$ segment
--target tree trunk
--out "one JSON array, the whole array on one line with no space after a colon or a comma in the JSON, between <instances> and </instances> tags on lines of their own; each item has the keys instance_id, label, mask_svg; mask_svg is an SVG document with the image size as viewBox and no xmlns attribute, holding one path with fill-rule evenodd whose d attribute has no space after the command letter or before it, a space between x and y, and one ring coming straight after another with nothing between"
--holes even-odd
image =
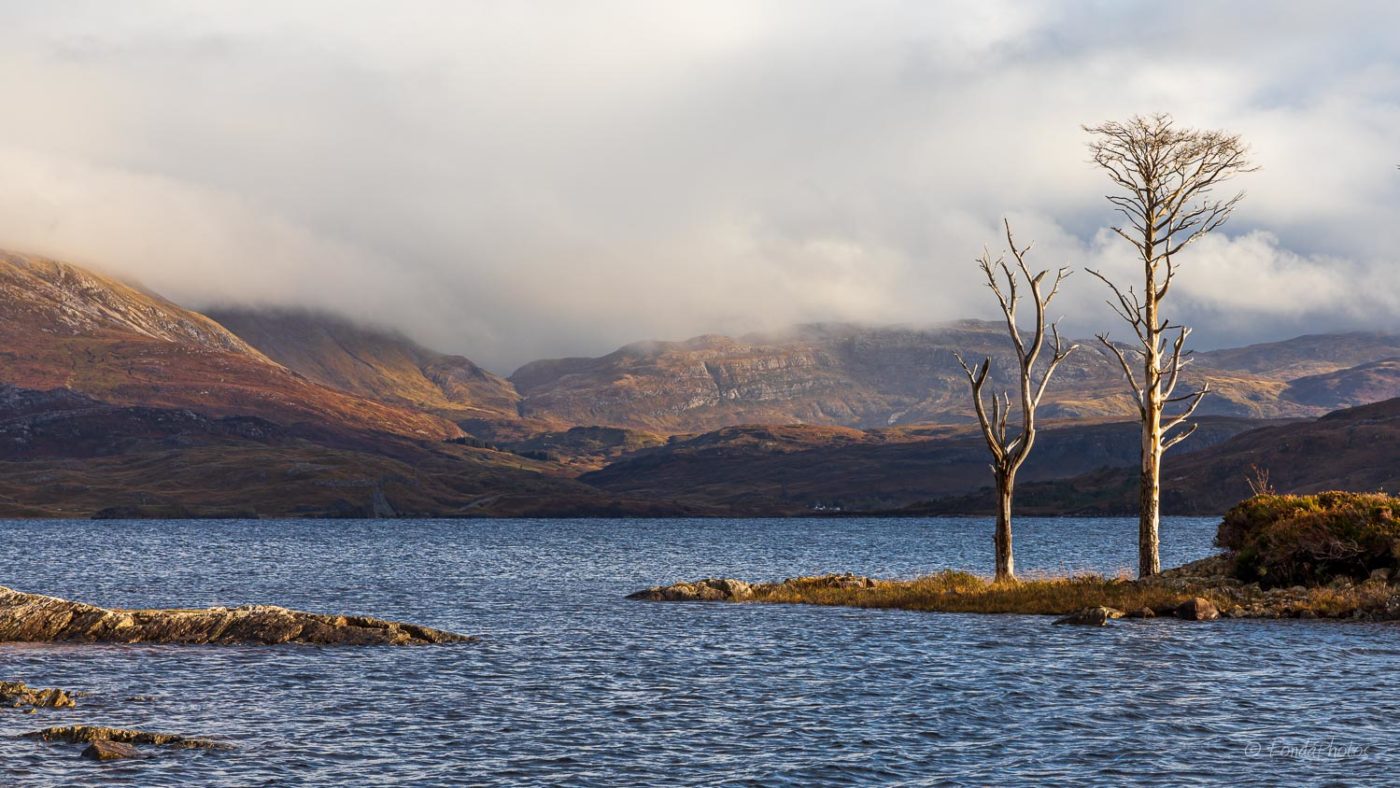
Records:
<instances>
[{"instance_id":1,"label":"tree trunk","mask_svg":"<svg viewBox=\"0 0 1400 788\"><path fill-rule=\"evenodd\" d=\"M1014 480L999 471L997 476L998 510L994 540L995 546L995 579L999 581L1006 580L1013 580L1015 575L1011 518Z\"/></svg>"},{"instance_id":2,"label":"tree trunk","mask_svg":"<svg viewBox=\"0 0 1400 788\"><path fill-rule=\"evenodd\" d=\"M1161 426L1162 404L1155 392L1149 392L1142 427L1142 444L1140 486L1139 551L1139 577L1149 577L1160 573L1159 544L1159 518L1160 476L1162 453L1162 430Z\"/></svg>"}]
</instances>

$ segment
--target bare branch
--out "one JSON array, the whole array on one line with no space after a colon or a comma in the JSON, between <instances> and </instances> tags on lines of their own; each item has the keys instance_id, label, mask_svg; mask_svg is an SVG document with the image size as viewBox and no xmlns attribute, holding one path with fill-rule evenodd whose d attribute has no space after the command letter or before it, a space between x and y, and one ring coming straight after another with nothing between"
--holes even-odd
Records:
<instances>
[{"instance_id":1,"label":"bare branch","mask_svg":"<svg viewBox=\"0 0 1400 788\"><path fill-rule=\"evenodd\" d=\"M1172 325L1161 313L1161 305L1176 279L1182 251L1226 222L1243 197L1243 192L1221 199L1214 194L1215 188L1237 175L1257 170L1248 160L1248 149L1238 135L1178 127L1169 115L1157 114L1083 127L1089 133L1091 158L1117 190L1106 198L1115 213L1125 218L1127 224L1111 229L1130 244L1142 266L1141 295L1132 286L1124 287L1091 270L1112 292L1109 306L1137 334L1142 378L1135 377L1127 353L1100 334L1100 340L1117 358L1139 407L1143 423L1143 507L1140 518L1140 571L1145 575L1157 572L1157 494L1161 453L1183 440L1194 430L1193 426L1163 441L1161 435L1186 423L1209 391L1208 385L1181 397L1174 394L1188 360L1185 345L1190 329ZM1187 403L1183 413L1163 421L1164 404Z\"/></svg>"},{"instance_id":2,"label":"bare branch","mask_svg":"<svg viewBox=\"0 0 1400 788\"><path fill-rule=\"evenodd\" d=\"M1114 343L1110 340L1107 334L1098 334L1097 339L1115 355L1128 382L1132 393L1138 404L1140 410L1145 409L1144 395L1141 388L1137 382L1134 374L1124 352Z\"/></svg>"}]
</instances>

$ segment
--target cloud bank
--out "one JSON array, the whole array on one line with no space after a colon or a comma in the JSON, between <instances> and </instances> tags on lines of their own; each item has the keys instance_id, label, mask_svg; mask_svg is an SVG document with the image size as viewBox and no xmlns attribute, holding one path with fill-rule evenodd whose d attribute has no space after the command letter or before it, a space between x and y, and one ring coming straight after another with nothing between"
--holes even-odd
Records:
<instances>
[{"instance_id":1,"label":"cloud bank","mask_svg":"<svg viewBox=\"0 0 1400 788\"><path fill-rule=\"evenodd\" d=\"M431 346L468 355L504 372L533 357L599 353L636 339L764 330L815 320L922 323L994 313L971 262L984 244L999 248L999 218L1008 215L1043 266L1125 267L1127 247L1103 229L1112 221L1102 178L1088 163L1081 124L1162 110L1186 124L1241 132L1264 169L1238 182L1249 194L1231 223L1188 255L1173 308L1203 347L1342 328L1399 329L1400 178L1400 61L1393 39L1400 16L1388 3L904 2L383 2L38 4L0 1L0 246L60 256L133 278L178 301L198 305L238 302L313 306L399 327ZM1080 334L1112 327L1101 284L1081 273L1061 296L1067 327Z\"/></svg>"}]
</instances>

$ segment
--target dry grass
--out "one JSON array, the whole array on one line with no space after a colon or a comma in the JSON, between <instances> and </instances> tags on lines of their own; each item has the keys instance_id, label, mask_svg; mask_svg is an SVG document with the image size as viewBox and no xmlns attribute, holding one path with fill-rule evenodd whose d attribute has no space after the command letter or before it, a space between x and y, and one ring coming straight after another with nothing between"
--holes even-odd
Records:
<instances>
[{"instance_id":1,"label":"dry grass","mask_svg":"<svg viewBox=\"0 0 1400 788\"><path fill-rule=\"evenodd\" d=\"M1400 617L1400 588L1378 581L1353 584L1344 581L1328 586L1266 590L1222 577L1164 578L1146 582L1092 575L996 582L966 572L947 571L911 580L881 580L867 586L843 583L840 576L797 578L780 583L753 586L752 603L799 604L961 613L1067 615L1090 607L1111 607L1133 615L1146 608L1158 615L1167 614L1192 597L1204 597L1224 614L1231 611L1238 616L1261 618L1297 617L1391 619Z\"/></svg>"},{"instance_id":2,"label":"dry grass","mask_svg":"<svg viewBox=\"0 0 1400 788\"><path fill-rule=\"evenodd\" d=\"M1182 589L1162 584L1142 584L1123 579L1091 575L1006 582L994 582L966 572L946 571L908 581L880 581L870 588L840 588L816 578L798 579L781 584L757 587L754 602L785 603L945 612L1043 614L1065 615L1089 607L1105 606L1127 611L1137 611L1146 607L1158 612L1170 610L1194 596L1203 596L1224 609L1233 604L1227 595L1211 589Z\"/></svg>"}]
</instances>

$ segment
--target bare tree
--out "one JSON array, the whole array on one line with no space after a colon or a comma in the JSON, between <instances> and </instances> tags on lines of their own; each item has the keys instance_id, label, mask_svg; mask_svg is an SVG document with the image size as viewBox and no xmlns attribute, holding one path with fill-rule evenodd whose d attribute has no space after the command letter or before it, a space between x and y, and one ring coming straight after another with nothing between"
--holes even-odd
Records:
<instances>
[{"instance_id":1,"label":"bare tree","mask_svg":"<svg viewBox=\"0 0 1400 788\"><path fill-rule=\"evenodd\" d=\"M1010 393L983 395L991 365L990 356L976 366L969 366L960 354L955 354L970 383L975 412L991 455L998 505L995 535L995 575L997 580L1013 580L1015 575L1012 539L1012 503L1016 474L1032 449L1036 436L1035 415L1053 372L1076 346L1064 346L1055 322L1048 325L1051 356L1037 380L1036 366L1047 339L1046 309L1071 271L1060 268L1046 290L1047 270L1032 274L1024 260L1031 247L1017 248L1009 222L1004 221L1006 240L1015 263L1015 271L1003 256L994 260L985 249L977 261L1000 305L1018 362L1020 423L1017 434L1010 434L1008 428L1012 406ZM1022 280L1034 304L1034 329L1028 343L1017 324L1017 309L1020 304Z\"/></svg>"},{"instance_id":2,"label":"bare tree","mask_svg":"<svg viewBox=\"0 0 1400 788\"><path fill-rule=\"evenodd\" d=\"M1243 191L1224 199L1213 196L1214 188L1234 176L1257 169L1248 160L1248 150L1239 135L1177 127L1170 115L1160 114L1083 128L1091 135L1092 161L1105 171L1118 191L1106 197L1126 223L1112 229L1132 246L1142 270L1141 290L1117 285L1097 271L1089 271L1112 289L1111 307L1133 330L1138 342L1128 350L1101 334L1099 339L1117 359L1139 407L1142 426L1139 541L1139 575L1145 577L1160 572L1159 547L1160 470L1163 453L1189 436L1197 426L1187 423L1209 390L1208 382L1178 395L1177 387L1189 359L1183 350L1191 329L1170 323L1160 312L1179 266L1177 256L1190 244L1224 224L1243 196ZM1135 374L1130 357L1140 363L1141 375ZM1169 405L1175 413L1163 417Z\"/></svg>"}]
</instances>

